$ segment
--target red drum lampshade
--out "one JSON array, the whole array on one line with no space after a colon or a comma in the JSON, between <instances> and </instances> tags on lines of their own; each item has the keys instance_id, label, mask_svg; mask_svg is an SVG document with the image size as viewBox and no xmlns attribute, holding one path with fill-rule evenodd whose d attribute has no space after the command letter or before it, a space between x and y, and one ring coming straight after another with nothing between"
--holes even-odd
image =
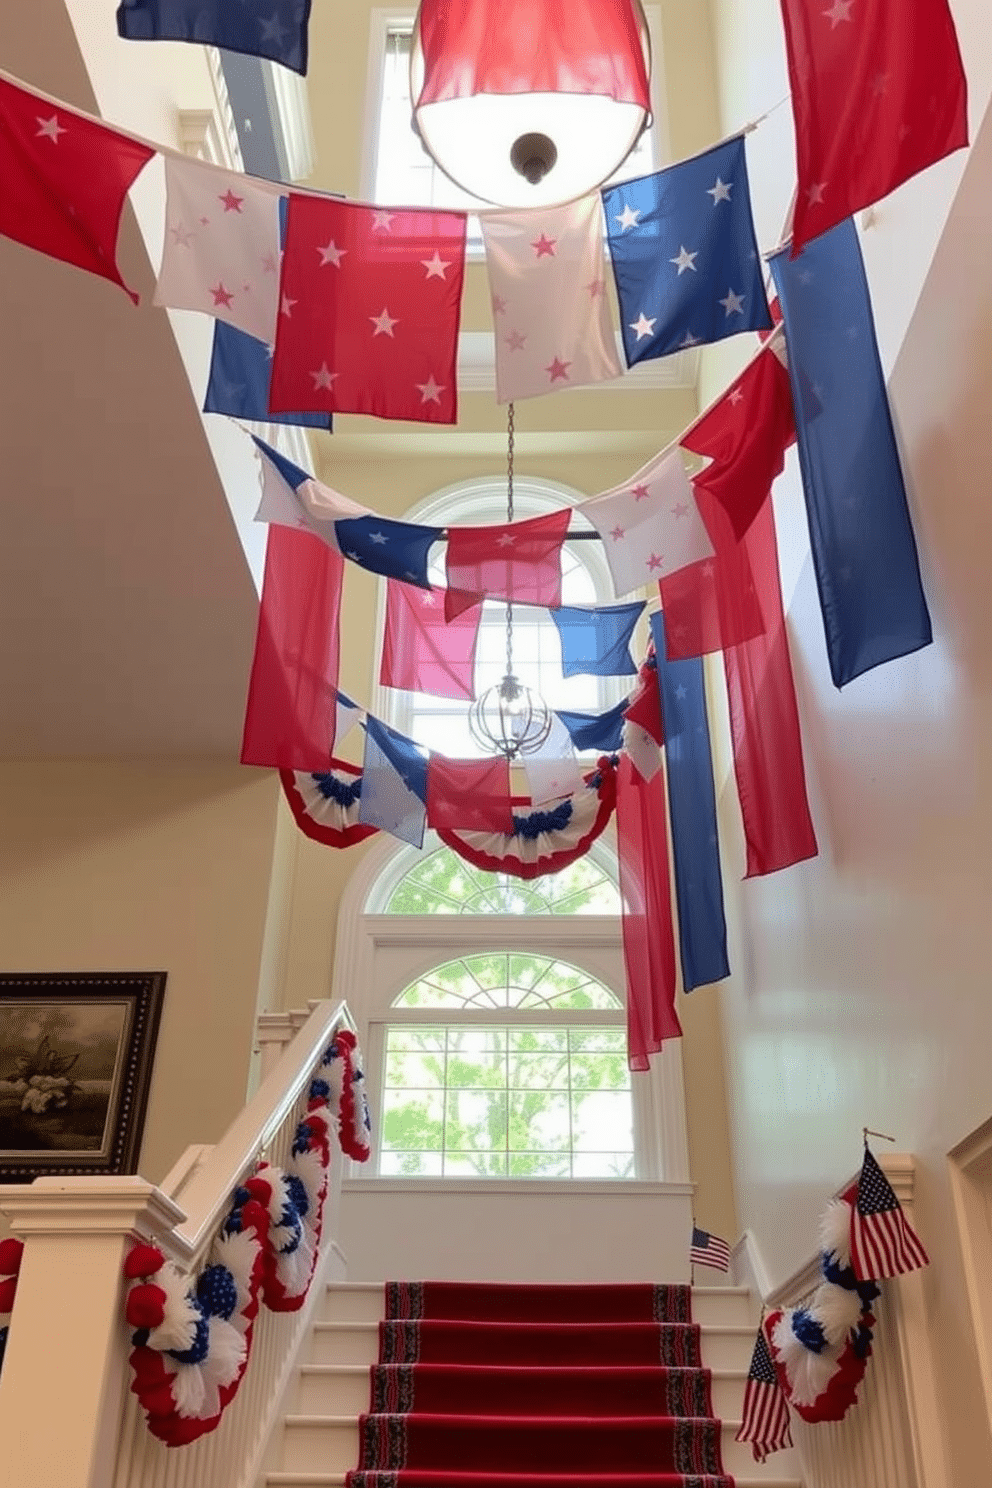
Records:
<instances>
[{"instance_id":1,"label":"red drum lampshade","mask_svg":"<svg viewBox=\"0 0 992 1488\"><path fill-rule=\"evenodd\" d=\"M412 40L411 87L416 125L426 149L448 176L477 197L507 207L547 205L583 196L609 177L629 153L650 120L650 42L640 0L421 0Z\"/></svg>"}]
</instances>

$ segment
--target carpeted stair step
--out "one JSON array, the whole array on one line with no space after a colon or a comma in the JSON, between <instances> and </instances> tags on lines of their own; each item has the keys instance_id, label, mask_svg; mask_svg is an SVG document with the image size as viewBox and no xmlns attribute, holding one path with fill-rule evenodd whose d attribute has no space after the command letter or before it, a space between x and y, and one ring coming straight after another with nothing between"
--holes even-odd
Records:
<instances>
[{"instance_id":1,"label":"carpeted stair step","mask_svg":"<svg viewBox=\"0 0 992 1488\"><path fill-rule=\"evenodd\" d=\"M427 1281L410 1283L390 1282L385 1285L385 1314L387 1319L442 1319L448 1321L575 1324L582 1323L689 1323L692 1319L691 1287L683 1285L641 1284L500 1284Z\"/></svg>"},{"instance_id":2,"label":"carpeted stair step","mask_svg":"<svg viewBox=\"0 0 992 1488\"><path fill-rule=\"evenodd\" d=\"M427 1319L419 1321L391 1320L381 1322L379 1362L397 1364L430 1363L562 1366L662 1365L672 1367L701 1367L699 1326L689 1323L638 1321L625 1322L510 1322Z\"/></svg>"},{"instance_id":3,"label":"carpeted stair step","mask_svg":"<svg viewBox=\"0 0 992 1488\"><path fill-rule=\"evenodd\" d=\"M413 1412L478 1415L482 1401L487 1415L514 1416L608 1417L653 1415L702 1417L713 1415L710 1374L702 1368L670 1368L642 1366L585 1367L565 1366L556 1367L431 1364L406 1365L384 1364L371 1369L371 1411L376 1413Z\"/></svg>"},{"instance_id":4,"label":"carpeted stair step","mask_svg":"<svg viewBox=\"0 0 992 1488\"><path fill-rule=\"evenodd\" d=\"M375 1488L456 1488L456 1483L478 1488L546 1488L551 1479L543 1475L531 1481L519 1475L480 1474L469 1477L450 1474L381 1474ZM353 1474L323 1472L274 1470L266 1474L264 1481L266 1488L347 1488L347 1481ZM713 1483L728 1482L726 1476L710 1479L681 1475L663 1475L659 1477L622 1478L621 1484L647 1487L648 1483L660 1488L711 1488ZM757 1470L762 1474L757 1477L738 1473L729 1480L737 1488L804 1488L797 1478L767 1475L767 1469ZM613 1481L599 1477L569 1474L564 1481L560 1477L553 1480L555 1488L602 1488Z\"/></svg>"},{"instance_id":5,"label":"carpeted stair step","mask_svg":"<svg viewBox=\"0 0 992 1488\"><path fill-rule=\"evenodd\" d=\"M370 1409L370 1377L374 1382L376 1372L414 1368L425 1373L453 1369L448 1365L420 1365L416 1366L305 1364L299 1370L296 1391L291 1408L297 1414L352 1413L356 1416ZM704 1372L710 1376L710 1410L693 1410L690 1414L712 1414L720 1418L740 1414L745 1382L745 1369ZM622 1377L625 1372L617 1369L591 1370L587 1372L606 1379L608 1395L599 1398L615 1398L614 1378ZM452 1414L461 1409L462 1388L459 1384L449 1395L444 1408ZM397 1409L397 1405L385 1403L373 1393L371 1397L376 1409ZM467 1365L454 1367L456 1372L477 1370L486 1366ZM536 1370L536 1374L547 1376L568 1372L563 1370L553 1372ZM548 1396L544 1395L539 1409L546 1413ZM646 1369L647 1376L662 1374L660 1370ZM636 1411L643 1414L643 1406L637 1405ZM641 1371L635 1366L627 1374ZM420 1393L418 1400L431 1398ZM676 1414L672 1408L664 1413Z\"/></svg>"},{"instance_id":6,"label":"carpeted stair step","mask_svg":"<svg viewBox=\"0 0 992 1488\"><path fill-rule=\"evenodd\" d=\"M432 1414L419 1412L408 1414L369 1414L361 1417L359 1470L398 1470L402 1468L450 1471L525 1473L585 1472L613 1474L664 1472L720 1474L722 1467L720 1451L721 1425L712 1418L615 1415L611 1418Z\"/></svg>"}]
</instances>

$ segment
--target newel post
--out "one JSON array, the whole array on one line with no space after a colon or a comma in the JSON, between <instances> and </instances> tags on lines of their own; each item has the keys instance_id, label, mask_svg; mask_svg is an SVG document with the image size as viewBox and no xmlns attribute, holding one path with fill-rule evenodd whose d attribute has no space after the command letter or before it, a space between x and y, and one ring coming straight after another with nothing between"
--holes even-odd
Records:
<instances>
[{"instance_id":1,"label":"newel post","mask_svg":"<svg viewBox=\"0 0 992 1488\"><path fill-rule=\"evenodd\" d=\"M106 1488L113 1480L116 1444L127 1385L128 1330L122 1313L123 1262L135 1235L153 1239L166 1236L186 1215L159 1190L140 1177L38 1178L33 1184L0 1189L0 1207L25 1245L0 1383L0 1434L4 1482L79 1488Z\"/></svg>"}]
</instances>

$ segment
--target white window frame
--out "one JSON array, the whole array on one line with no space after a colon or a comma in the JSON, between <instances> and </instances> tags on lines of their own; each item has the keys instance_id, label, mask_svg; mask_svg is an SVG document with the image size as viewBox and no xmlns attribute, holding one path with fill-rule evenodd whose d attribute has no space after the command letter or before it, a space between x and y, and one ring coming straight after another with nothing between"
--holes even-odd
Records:
<instances>
[{"instance_id":1,"label":"white window frame","mask_svg":"<svg viewBox=\"0 0 992 1488\"><path fill-rule=\"evenodd\" d=\"M387 915L381 912L392 889L420 855L383 834L362 857L341 899L336 936L332 998L347 999L359 1026L373 1117L373 1149L376 1161L352 1172L362 1183L398 1183L368 1170L377 1167L376 1131L381 1110L384 1036L394 998L421 974L447 961L487 950L531 952L561 959L599 979L626 1003L620 916ZM668 1040L646 1073L632 1074L637 1179L597 1181L597 1186L614 1181L682 1183L690 1182L681 1040ZM517 1180L409 1178L411 1186L512 1182ZM596 859L615 875L615 850L602 837L593 850ZM526 1179L527 1186L575 1189L583 1180L546 1180ZM429 833L423 851L442 845Z\"/></svg>"}]
</instances>

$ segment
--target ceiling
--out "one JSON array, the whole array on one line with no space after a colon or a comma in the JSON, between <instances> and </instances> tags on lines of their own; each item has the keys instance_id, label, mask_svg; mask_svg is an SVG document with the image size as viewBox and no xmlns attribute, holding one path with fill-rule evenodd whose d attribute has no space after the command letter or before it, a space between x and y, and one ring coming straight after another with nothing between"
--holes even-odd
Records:
<instances>
[{"instance_id":1,"label":"ceiling","mask_svg":"<svg viewBox=\"0 0 992 1488\"><path fill-rule=\"evenodd\" d=\"M254 492L242 478L248 457L239 447L232 482L224 441L247 441L229 426L205 428L172 320L149 304L154 278L145 219L127 206L118 255L127 281L142 292L139 309L110 284L0 238L1 379L0 458L7 495L0 555L0 758L237 756L257 610L257 593L245 550L258 568L259 528L249 529ZM31 6L0 5L0 55L8 72L55 97L166 141L190 86L181 70L192 48L130 46L114 36L111 0L32 0ZM421 460L424 490L413 479L407 503L452 480L503 468L505 416L485 383L485 340L491 331L482 265L469 275L463 322L471 371L455 430L345 417L313 448L317 472L372 504L391 470L394 509L403 507L404 478ZM520 469L553 478L564 456L587 475L591 492L603 470L612 484L649 457L692 416L695 388L631 383L622 389L537 398L518 410ZM316 145L314 185L358 196L371 2L356 0L343 14L329 4L314 7L308 88ZM670 147L682 154L716 136L713 87L682 96L689 43L680 29L664 39Z\"/></svg>"}]
</instances>

